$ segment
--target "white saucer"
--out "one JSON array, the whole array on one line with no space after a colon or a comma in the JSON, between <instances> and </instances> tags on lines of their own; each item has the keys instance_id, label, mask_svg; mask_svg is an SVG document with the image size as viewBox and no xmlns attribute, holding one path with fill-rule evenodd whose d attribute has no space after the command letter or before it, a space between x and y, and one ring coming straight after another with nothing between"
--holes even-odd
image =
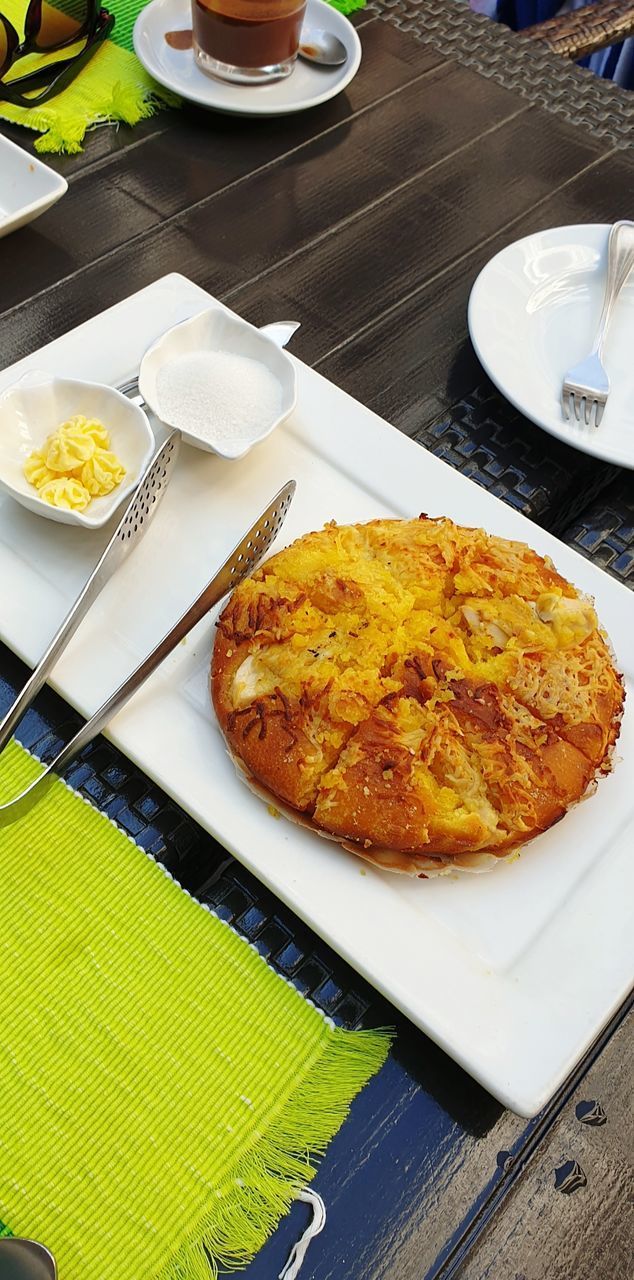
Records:
<instances>
[{"instance_id":1,"label":"white saucer","mask_svg":"<svg viewBox=\"0 0 634 1280\"><path fill-rule=\"evenodd\" d=\"M564 226L540 232L507 246L484 267L471 290L468 313L469 330L478 358L497 387L525 416L551 434L582 451L612 463L634 469L634 274L625 286L616 305L605 348L605 364L611 383L610 397L599 429L563 420L560 398L563 375L590 351L601 310L605 279L608 224Z\"/></svg>"},{"instance_id":2,"label":"white saucer","mask_svg":"<svg viewBox=\"0 0 634 1280\"><path fill-rule=\"evenodd\" d=\"M181 96L202 106L232 114L271 116L293 113L318 105L338 94L350 83L357 71L361 60L361 45L356 31L347 19L323 0L308 0L306 15L308 24L314 28L326 28L342 40L348 52L348 59L343 66L332 68L317 67L299 59L290 77L266 85L248 86L230 84L209 76L197 67L192 51L179 52L165 42L166 32L191 27L191 0L154 0L137 16L133 36L135 52L147 71L161 84Z\"/></svg>"}]
</instances>

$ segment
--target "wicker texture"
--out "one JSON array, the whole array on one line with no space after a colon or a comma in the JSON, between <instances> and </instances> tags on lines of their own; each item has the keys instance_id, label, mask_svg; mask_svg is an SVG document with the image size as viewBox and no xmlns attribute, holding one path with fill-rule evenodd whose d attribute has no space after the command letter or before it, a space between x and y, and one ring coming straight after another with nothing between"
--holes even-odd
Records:
<instances>
[{"instance_id":1,"label":"wicker texture","mask_svg":"<svg viewBox=\"0 0 634 1280\"><path fill-rule=\"evenodd\" d=\"M566 528L619 474L619 469L579 453L574 453L564 444L547 436L532 425L487 382L452 406L430 424L423 424L412 437L437 456L532 520L557 533Z\"/></svg>"},{"instance_id":2,"label":"wicker texture","mask_svg":"<svg viewBox=\"0 0 634 1280\"><path fill-rule=\"evenodd\" d=\"M526 99L562 116L570 123L584 127L591 134L625 150L632 150L634 134L634 95L596 76L589 71L567 63L541 42L524 40L504 26L470 10L466 0L371 0L368 9L403 30L409 31L444 55L470 67Z\"/></svg>"},{"instance_id":3,"label":"wicker texture","mask_svg":"<svg viewBox=\"0 0 634 1280\"><path fill-rule=\"evenodd\" d=\"M536 25L525 28L519 33L522 37L544 43L555 54L572 59L578 59L622 41L634 33L634 0L601 0L600 3L587 5L580 9L562 14Z\"/></svg>"},{"instance_id":4,"label":"wicker texture","mask_svg":"<svg viewBox=\"0 0 634 1280\"><path fill-rule=\"evenodd\" d=\"M631 472L622 472L614 484L576 518L574 522L564 533L564 540L589 559L600 566L624 584L634 590L634 488Z\"/></svg>"}]
</instances>

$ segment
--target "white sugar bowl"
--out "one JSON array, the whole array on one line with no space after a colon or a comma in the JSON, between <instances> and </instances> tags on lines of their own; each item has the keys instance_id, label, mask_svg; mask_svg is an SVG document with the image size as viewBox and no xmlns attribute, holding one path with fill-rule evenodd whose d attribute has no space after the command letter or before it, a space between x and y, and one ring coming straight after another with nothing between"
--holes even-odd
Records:
<instances>
[{"instance_id":1,"label":"white sugar bowl","mask_svg":"<svg viewBox=\"0 0 634 1280\"><path fill-rule=\"evenodd\" d=\"M140 366L139 389L146 404L166 426L179 429L185 443L228 459L243 458L254 445L264 440L293 412L297 396L295 364L282 348L298 326L291 322L281 322L258 329L220 306L215 306L170 329L146 353Z\"/></svg>"}]
</instances>

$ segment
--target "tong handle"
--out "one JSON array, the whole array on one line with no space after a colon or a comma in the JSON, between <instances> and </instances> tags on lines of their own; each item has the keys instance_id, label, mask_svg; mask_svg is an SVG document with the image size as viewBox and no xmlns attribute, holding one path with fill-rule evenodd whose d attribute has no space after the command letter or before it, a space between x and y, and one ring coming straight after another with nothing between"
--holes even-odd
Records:
<instances>
[{"instance_id":1,"label":"tong handle","mask_svg":"<svg viewBox=\"0 0 634 1280\"><path fill-rule=\"evenodd\" d=\"M214 576L191 605L149 654L119 686L35 780L17 796L0 806L0 815L26 798L46 777L59 772L84 748L89 744L116 713L123 708L133 695L163 661L216 604L254 570L275 538L285 518L296 488L295 481L289 481L279 492L234 549Z\"/></svg>"},{"instance_id":2,"label":"tong handle","mask_svg":"<svg viewBox=\"0 0 634 1280\"><path fill-rule=\"evenodd\" d=\"M126 549L121 541L113 540L108 546L37 666L0 723L0 754L47 678L56 661L77 629L108 578L117 566Z\"/></svg>"},{"instance_id":3,"label":"tong handle","mask_svg":"<svg viewBox=\"0 0 634 1280\"><path fill-rule=\"evenodd\" d=\"M0 754L46 680L52 668L108 579L131 548L132 542L120 534L127 515L136 500L139 491L155 465L165 455L170 456L179 438L179 433L174 431L154 456L131 497L124 516L91 575L36 668L0 723ZM294 321L280 321L263 326L261 330L281 348L285 347L300 325ZM138 377L134 376L116 389L142 408L147 407L139 391Z\"/></svg>"},{"instance_id":4,"label":"tong handle","mask_svg":"<svg viewBox=\"0 0 634 1280\"><path fill-rule=\"evenodd\" d=\"M48 776L62 771L80 751L90 744L108 722L129 700L160 664L174 649L196 624L230 589L224 579L217 588L216 584L222 574L218 574L176 624L162 639L151 652L119 686L29 786L10 801L0 805L0 814L22 801Z\"/></svg>"}]
</instances>

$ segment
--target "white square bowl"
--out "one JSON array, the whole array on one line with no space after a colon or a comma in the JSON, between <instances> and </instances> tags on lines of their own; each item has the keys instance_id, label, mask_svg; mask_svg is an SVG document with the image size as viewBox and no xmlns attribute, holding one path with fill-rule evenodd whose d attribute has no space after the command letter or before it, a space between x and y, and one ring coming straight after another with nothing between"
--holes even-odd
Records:
<instances>
[{"instance_id":1,"label":"white square bowl","mask_svg":"<svg viewBox=\"0 0 634 1280\"><path fill-rule=\"evenodd\" d=\"M131 494L149 463L154 450L154 437L146 413L113 387L82 380L57 377L31 370L0 396L0 488L27 510L58 523L77 525L87 529L97 529L106 524L122 501ZM111 493L93 499L85 511L70 510L54 506L45 501L24 475L24 463L32 451L40 449L49 434L76 413L102 421L112 438L112 448L125 468L125 478Z\"/></svg>"},{"instance_id":2,"label":"white square bowl","mask_svg":"<svg viewBox=\"0 0 634 1280\"><path fill-rule=\"evenodd\" d=\"M35 157L0 135L0 238L33 220L55 203L69 189L66 180Z\"/></svg>"},{"instance_id":3,"label":"white square bowl","mask_svg":"<svg viewBox=\"0 0 634 1280\"><path fill-rule=\"evenodd\" d=\"M224 458L237 460L245 457L252 447L266 439L294 410L297 398L297 378L295 366L288 355L265 329L256 329L240 317L227 312L223 307L216 306L172 327L155 342L144 355L139 372L139 389L146 404L167 427L180 429L184 443ZM162 368L179 357L190 354L223 351L244 357L258 363L274 377L280 388L280 412L248 439L222 442L203 438L186 429L182 422L172 421L163 413L158 388L158 377ZM236 401L240 396L240 385L235 386Z\"/></svg>"}]
</instances>

